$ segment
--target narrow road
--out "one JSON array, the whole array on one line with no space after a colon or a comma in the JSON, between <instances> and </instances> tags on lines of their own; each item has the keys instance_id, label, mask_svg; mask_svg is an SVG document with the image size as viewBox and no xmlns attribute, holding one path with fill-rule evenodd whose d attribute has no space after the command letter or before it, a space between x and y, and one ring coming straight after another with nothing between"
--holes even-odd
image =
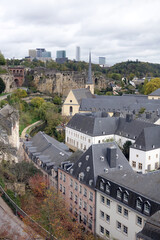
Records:
<instances>
[{"instance_id":1,"label":"narrow road","mask_svg":"<svg viewBox=\"0 0 160 240\"><path fill-rule=\"evenodd\" d=\"M22 139L25 139L25 136L28 129L39 124L40 123L42 123L42 120L40 120L28 126L22 131L21 136Z\"/></svg>"}]
</instances>

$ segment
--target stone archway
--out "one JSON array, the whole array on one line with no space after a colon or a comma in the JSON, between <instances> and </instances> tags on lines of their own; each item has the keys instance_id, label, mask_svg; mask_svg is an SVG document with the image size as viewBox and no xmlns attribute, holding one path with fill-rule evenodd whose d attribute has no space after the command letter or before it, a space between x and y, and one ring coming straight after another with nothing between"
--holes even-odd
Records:
<instances>
[{"instance_id":1,"label":"stone archway","mask_svg":"<svg viewBox=\"0 0 160 240\"><path fill-rule=\"evenodd\" d=\"M20 86L19 81L17 78L15 79L14 80L14 81L17 87L19 87Z\"/></svg>"}]
</instances>

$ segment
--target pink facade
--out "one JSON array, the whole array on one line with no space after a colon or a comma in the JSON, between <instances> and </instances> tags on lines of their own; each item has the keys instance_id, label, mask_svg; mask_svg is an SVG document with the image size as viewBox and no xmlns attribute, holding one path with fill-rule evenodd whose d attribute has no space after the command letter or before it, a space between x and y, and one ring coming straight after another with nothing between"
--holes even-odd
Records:
<instances>
[{"instance_id":1,"label":"pink facade","mask_svg":"<svg viewBox=\"0 0 160 240\"><path fill-rule=\"evenodd\" d=\"M62 169L58 169L58 192L62 192L64 200L68 206L69 210L76 216L78 221L82 223L83 223L85 228L90 231L95 232L95 191L76 179L70 174Z\"/></svg>"}]
</instances>

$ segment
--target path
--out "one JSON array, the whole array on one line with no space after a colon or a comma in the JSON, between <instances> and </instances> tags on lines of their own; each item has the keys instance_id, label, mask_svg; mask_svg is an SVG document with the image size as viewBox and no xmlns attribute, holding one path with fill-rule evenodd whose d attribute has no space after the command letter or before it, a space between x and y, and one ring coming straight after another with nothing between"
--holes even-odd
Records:
<instances>
[{"instance_id":1,"label":"path","mask_svg":"<svg viewBox=\"0 0 160 240\"><path fill-rule=\"evenodd\" d=\"M22 131L21 136L22 139L25 139L25 136L28 129L34 126L39 125L37 124L44 122L41 120L38 121L28 126Z\"/></svg>"}]
</instances>

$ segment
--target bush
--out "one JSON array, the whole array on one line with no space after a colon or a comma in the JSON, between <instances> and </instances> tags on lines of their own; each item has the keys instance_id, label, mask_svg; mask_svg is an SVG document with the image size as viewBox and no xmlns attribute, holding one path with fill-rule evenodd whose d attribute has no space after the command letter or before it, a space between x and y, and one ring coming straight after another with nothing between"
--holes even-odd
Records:
<instances>
[{"instance_id":1,"label":"bush","mask_svg":"<svg viewBox=\"0 0 160 240\"><path fill-rule=\"evenodd\" d=\"M6 87L6 86L3 80L2 79L1 77L0 79L0 95L3 91L4 93L4 91Z\"/></svg>"}]
</instances>

